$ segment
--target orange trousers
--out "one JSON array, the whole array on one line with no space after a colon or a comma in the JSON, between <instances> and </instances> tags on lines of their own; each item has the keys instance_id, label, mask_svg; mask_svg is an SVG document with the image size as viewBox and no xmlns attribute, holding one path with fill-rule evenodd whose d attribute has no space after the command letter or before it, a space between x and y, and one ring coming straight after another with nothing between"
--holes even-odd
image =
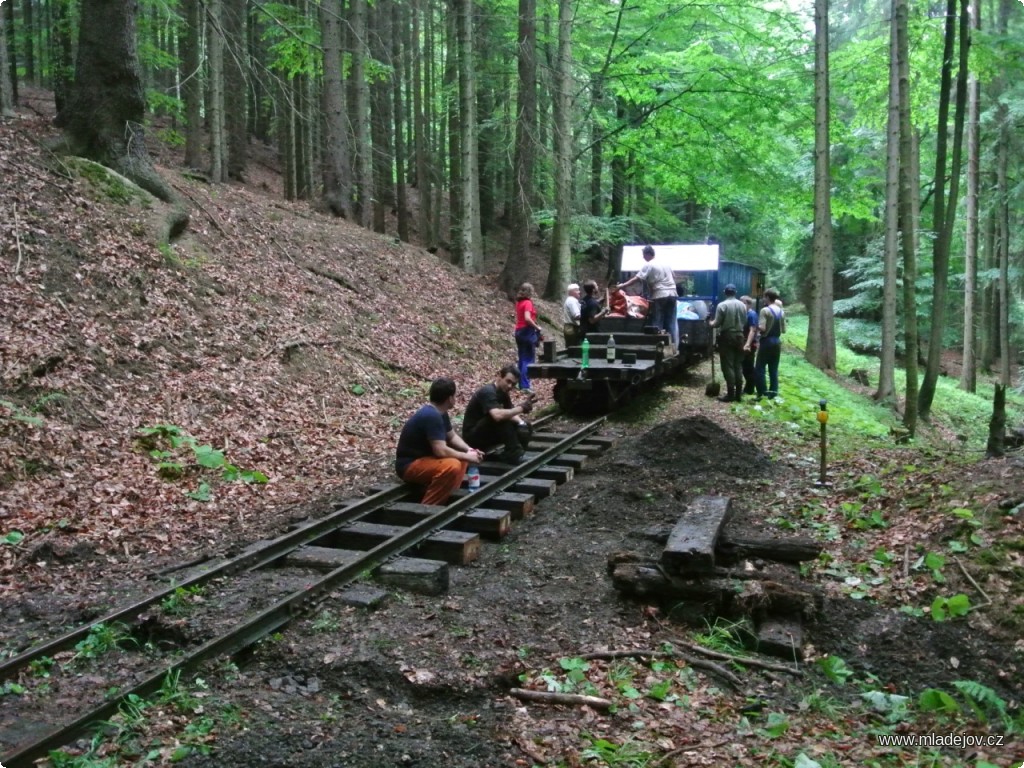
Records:
<instances>
[{"instance_id":1,"label":"orange trousers","mask_svg":"<svg viewBox=\"0 0 1024 768\"><path fill-rule=\"evenodd\" d=\"M425 492L420 503L427 504L442 505L446 503L454 490L460 487L468 467L468 462L453 458L422 457L416 460L407 467L402 478L405 482L425 486Z\"/></svg>"}]
</instances>

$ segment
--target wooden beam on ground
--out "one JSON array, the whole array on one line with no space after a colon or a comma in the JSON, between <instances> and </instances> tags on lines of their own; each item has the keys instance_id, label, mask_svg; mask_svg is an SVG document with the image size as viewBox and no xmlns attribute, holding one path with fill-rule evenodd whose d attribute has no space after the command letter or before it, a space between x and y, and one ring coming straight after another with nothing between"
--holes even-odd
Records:
<instances>
[{"instance_id":1,"label":"wooden beam on ground","mask_svg":"<svg viewBox=\"0 0 1024 768\"><path fill-rule=\"evenodd\" d=\"M477 533L485 538L497 540L504 537L510 531L511 521L511 513L506 510L477 508L465 513L446 527L447 529ZM398 502L380 510L376 510L364 518L365 522L379 523L389 525L412 526L437 513L437 506L406 502Z\"/></svg>"},{"instance_id":2,"label":"wooden beam on ground","mask_svg":"<svg viewBox=\"0 0 1024 768\"><path fill-rule=\"evenodd\" d=\"M402 557L379 566L374 575L382 583L418 594L429 595L438 595L447 592L449 584L449 569L447 563L428 559Z\"/></svg>"},{"instance_id":3,"label":"wooden beam on ground","mask_svg":"<svg viewBox=\"0 0 1024 768\"><path fill-rule=\"evenodd\" d=\"M718 496L702 496L695 499L673 528L661 557L661 563L670 573L689 574L704 574L713 572L715 565L715 551L720 532L731 512L731 498Z\"/></svg>"},{"instance_id":4,"label":"wooden beam on ground","mask_svg":"<svg viewBox=\"0 0 1024 768\"><path fill-rule=\"evenodd\" d=\"M759 652L794 662L803 660L803 630L802 623L799 617L777 617L773 616L762 621L758 627L757 636L757 647Z\"/></svg>"},{"instance_id":5,"label":"wooden beam on ground","mask_svg":"<svg viewBox=\"0 0 1024 768\"><path fill-rule=\"evenodd\" d=\"M585 466L588 457L578 453L566 453L553 458L548 465L559 467L567 467L571 468L575 471L579 471ZM539 455L528 451L525 455L529 460Z\"/></svg>"},{"instance_id":6,"label":"wooden beam on ground","mask_svg":"<svg viewBox=\"0 0 1024 768\"><path fill-rule=\"evenodd\" d=\"M789 563L798 563L817 559L823 550L823 544L809 537L783 537L761 536L743 532L731 533L727 530L722 532L717 547L716 554L725 562L734 562L746 558L758 558Z\"/></svg>"},{"instance_id":7,"label":"wooden beam on ground","mask_svg":"<svg viewBox=\"0 0 1024 768\"><path fill-rule=\"evenodd\" d=\"M505 510L511 513L513 522L533 514L535 506L535 497L531 494L508 492L502 492L492 497L485 502L489 508ZM452 499L460 499L469 493L466 489L458 489L452 495Z\"/></svg>"},{"instance_id":8,"label":"wooden beam on ground","mask_svg":"<svg viewBox=\"0 0 1024 768\"><path fill-rule=\"evenodd\" d=\"M480 537L476 534L458 531L443 530L436 533L424 540L415 550L417 554L432 559L439 559L452 564L465 564L478 559L480 551ZM404 532L404 527L359 521L349 524L327 535L319 544L335 544L342 548L369 550L381 543Z\"/></svg>"}]
</instances>

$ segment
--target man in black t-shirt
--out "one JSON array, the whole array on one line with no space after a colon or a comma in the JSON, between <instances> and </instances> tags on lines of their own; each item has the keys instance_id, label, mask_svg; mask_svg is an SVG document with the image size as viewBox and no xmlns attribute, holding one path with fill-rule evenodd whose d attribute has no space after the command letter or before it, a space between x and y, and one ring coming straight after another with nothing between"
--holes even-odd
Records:
<instances>
[{"instance_id":1,"label":"man in black t-shirt","mask_svg":"<svg viewBox=\"0 0 1024 768\"><path fill-rule=\"evenodd\" d=\"M504 446L504 450L492 458L497 461L516 464L521 462L530 437L530 426L522 416L532 411L532 400L528 399L520 405L513 406L510 393L519 381L519 369L514 365L506 365L500 371L495 381L482 387L476 391L466 408L463 424L463 438L467 444L481 450L492 450L499 444Z\"/></svg>"}]
</instances>

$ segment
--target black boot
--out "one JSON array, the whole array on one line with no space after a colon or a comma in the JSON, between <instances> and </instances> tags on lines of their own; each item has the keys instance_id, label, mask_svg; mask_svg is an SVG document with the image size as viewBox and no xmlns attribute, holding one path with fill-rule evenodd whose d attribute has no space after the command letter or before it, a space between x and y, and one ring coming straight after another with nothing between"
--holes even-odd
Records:
<instances>
[{"instance_id":1,"label":"black boot","mask_svg":"<svg viewBox=\"0 0 1024 768\"><path fill-rule=\"evenodd\" d=\"M734 402L736 395L735 387L729 386L727 390L727 393L717 398L720 402Z\"/></svg>"}]
</instances>

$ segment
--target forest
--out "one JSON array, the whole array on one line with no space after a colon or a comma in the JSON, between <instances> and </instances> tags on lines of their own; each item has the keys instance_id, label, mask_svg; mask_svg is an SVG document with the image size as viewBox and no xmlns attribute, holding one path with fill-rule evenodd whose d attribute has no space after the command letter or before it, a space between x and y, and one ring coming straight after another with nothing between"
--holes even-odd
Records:
<instances>
[{"instance_id":1,"label":"forest","mask_svg":"<svg viewBox=\"0 0 1024 768\"><path fill-rule=\"evenodd\" d=\"M113 702L143 662L170 663L181 646L205 643L230 610L251 610L311 577L280 566L231 590L218 583L174 589L180 578L326 516L394 477L394 446L404 418L424 401L431 378L444 374L458 381L457 410L513 356L511 296L532 280L546 337L559 339L566 283L616 280L624 244L717 243L723 259L763 270L786 304L780 398L726 405L706 396L716 370L703 360L607 419L608 448L473 563L453 569L449 593L432 597L394 589L380 609L353 608L333 593L239 655L211 660L199 675L168 675L155 692L126 699L109 720L41 760L63 768L141 765L479 768L483 766L700 766L1017 766L1024 755L1024 464L1024 182L1024 6L1010 0L815 0L811 3L648 0L0 0L0 616L0 665L73 626L89 629L83 641L0 678L0 760L93 695ZM804 645L788 636L776 660L752 651L750 621L723 614L682 622L671 604L618 592L614 575L649 560L679 516L704 497L731 498L735 524L753 537L793 537L819 554L785 571L804 603ZM170 583L170 593L130 627L97 619ZM916 742L922 733L971 735L973 746ZM550 381L534 380L539 412L555 416ZM511 691L566 696L567 705L516 699Z\"/></svg>"},{"instance_id":2,"label":"forest","mask_svg":"<svg viewBox=\"0 0 1024 768\"><path fill-rule=\"evenodd\" d=\"M10 113L20 84L50 87L70 144L170 195L142 160L146 129L182 148L184 164L218 183L247 177L254 142L275 146L283 164L283 197L310 201L379 233L393 211L397 237L443 253L468 273L479 273L488 250L506 255L498 281L508 293L527 276L527 249L536 241L550 254L544 294L553 299L589 258L615 273L617 247L627 242L718 242L729 259L767 269L781 291L811 309L808 357L825 370L834 367L835 332L881 355L880 401L895 396L895 359L905 361L908 429L928 416L946 348L960 348L960 386L973 392L978 371L996 371L1005 386L1022 344L1020 212L1021 11L1012 1L931 3L817 2L811 5L729 2L715 6L669 2L431 2L249 3L238 0L165 2L10 0L4 6L2 108Z\"/></svg>"}]
</instances>

